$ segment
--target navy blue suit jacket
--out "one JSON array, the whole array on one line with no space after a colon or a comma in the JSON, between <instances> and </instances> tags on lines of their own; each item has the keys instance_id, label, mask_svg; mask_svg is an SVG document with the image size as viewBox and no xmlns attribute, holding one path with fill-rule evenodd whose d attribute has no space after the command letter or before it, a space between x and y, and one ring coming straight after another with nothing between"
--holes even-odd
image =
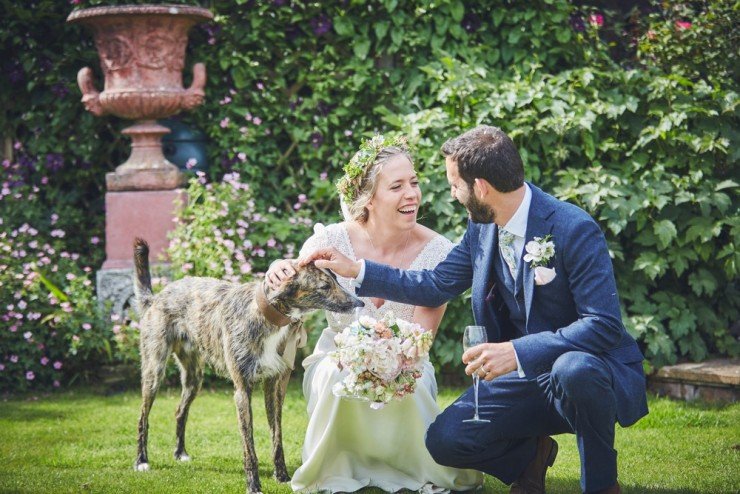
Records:
<instances>
[{"instance_id":1,"label":"navy blue suit jacket","mask_svg":"<svg viewBox=\"0 0 740 494\"><path fill-rule=\"evenodd\" d=\"M558 356L570 351L587 352L603 358L612 371L614 392L617 398L617 418L623 426L632 424L647 413L644 376L642 368L643 356L636 343L623 327L615 279L604 236L596 222L582 209L557 199L530 184L532 195L525 242L550 234L555 245L555 255L547 265L556 269L557 276L549 284L536 286L534 282L534 272L528 263L522 261L526 318L526 335L517 334L508 319L508 312L498 291L506 288L496 283L493 262L501 262L499 257L497 225L470 223L462 240L434 270L406 271L367 261L364 279L357 295L380 297L410 304L433 307L441 305L472 287L472 307L476 324L485 326L491 342L512 341L522 368L528 379L549 372Z\"/></svg>"}]
</instances>

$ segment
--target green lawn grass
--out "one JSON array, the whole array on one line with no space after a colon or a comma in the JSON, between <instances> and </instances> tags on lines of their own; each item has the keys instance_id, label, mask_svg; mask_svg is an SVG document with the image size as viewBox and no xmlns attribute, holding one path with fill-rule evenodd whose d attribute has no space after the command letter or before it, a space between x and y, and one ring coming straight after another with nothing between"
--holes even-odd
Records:
<instances>
[{"instance_id":1,"label":"green lawn grass","mask_svg":"<svg viewBox=\"0 0 740 494\"><path fill-rule=\"evenodd\" d=\"M192 407L188 427L188 451L194 460L188 463L175 462L172 456L174 445L174 413L179 397L177 388L164 388L154 405L150 421L150 472L140 473L133 470L139 403L139 395L133 391L107 397L85 388L35 398L29 395L0 401L0 492L27 493L235 493L245 491L241 448L231 390L227 388L203 391ZM715 407L650 398L651 414L632 427L617 430L616 447L619 452L620 481L625 493L728 493L740 491L740 404ZM292 382L284 411L286 462L291 473L299 466L301 445L307 421L305 406L298 383ZM574 436L558 436L560 454L548 474L548 493L579 493L579 462ZM258 390L253 399L255 438L264 493L289 493L291 489L272 480L271 450L262 397ZM506 493L509 488L487 476L484 493ZM441 406L449 404L459 393L458 389L442 388L439 399ZM375 489L366 489L363 494L380 492Z\"/></svg>"}]
</instances>

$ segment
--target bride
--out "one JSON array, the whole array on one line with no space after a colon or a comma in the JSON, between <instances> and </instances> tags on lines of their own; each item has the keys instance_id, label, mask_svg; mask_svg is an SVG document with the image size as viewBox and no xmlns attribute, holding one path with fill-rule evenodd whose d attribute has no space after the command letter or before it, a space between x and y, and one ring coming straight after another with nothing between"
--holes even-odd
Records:
<instances>
[{"instance_id":1,"label":"bride","mask_svg":"<svg viewBox=\"0 0 740 494\"><path fill-rule=\"evenodd\" d=\"M482 475L477 472L440 466L433 461L424 444L425 431L440 411L436 402L437 389L433 366L427 362L414 394L399 401L393 401L380 410L370 409L370 404L338 398L332 392L332 386L346 376L327 355L335 349L334 336L353 321L356 315L326 312L328 327L323 331L312 354L302 362L305 369L303 387L309 418L302 454L303 463L294 474L291 484L294 491L352 492L371 485L392 493L404 489L431 493L472 489L482 483ZM346 173L338 183L345 221L325 227L317 223L314 234L304 243L300 255L305 256L318 249L332 246L353 259L367 259L405 269L431 269L444 259L453 245L449 240L416 222L421 198L419 183L404 138L376 136L364 143L344 169ZM396 317L415 322L435 333L446 307L431 308L410 306L380 299L365 299L363 313L378 319L391 310ZM268 283L277 284L295 273L290 260L274 262L267 274ZM352 280L339 278L341 283L350 290Z\"/></svg>"}]
</instances>

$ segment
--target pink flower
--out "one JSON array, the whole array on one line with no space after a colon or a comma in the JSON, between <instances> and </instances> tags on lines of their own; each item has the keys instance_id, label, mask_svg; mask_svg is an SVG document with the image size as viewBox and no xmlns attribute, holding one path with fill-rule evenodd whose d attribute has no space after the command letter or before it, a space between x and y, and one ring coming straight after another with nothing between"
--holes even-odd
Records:
<instances>
[{"instance_id":1,"label":"pink flower","mask_svg":"<svg viewBox=\"0 0 740 494\"><path fill-rule=\"evenodd\" d=\"M82 327L85 331L89 331L92 327L93 326L89 323L84 323L83 322Z\"/></svg>"},{"instance_id":2,"label":"pink flower","mask_svg":"<svg viewBox=\"0 0 740 494\"><path fill-rule=\"evenodd\" d=\"M40 359L40 361L41 365L46 366L50 360L45 356Z\"/></svg>"},{"instance_id":3,"label":"pink flower","mask_svg":"<svg viewBox=\"0 0 740 494\"><path fill-rule=\"evenodd\" d=\"M55 361L53 364L54 369L59 370L63 367L63 366L62 362L58 361Z\"/></svg>"},{"instance_id":4,"label":"pink flower","mask_svg":"<svg viewBox=\"0 0 740 494\"><path fill-rule=\"evenodd\" d=\"M54 380L53 383L53 387L58 388L60 387L60 382L58 380Z\"/></svg>"},{"instance_id":5,"label":"pink flower","mask_svg":"<svg viewBox=\"0 0 740 494\"><path fill-rule=\"evenodd\" d=\"M321 181L327 180L328 176L327 172L321 172L319 177Z\"/></svg>"},{"instance_id":6,"label":"pink flower","mask_svg":"<svg viewBox=\"0 0 740 494\"><path fill-rule=\"evenodd\" d=\"M304 194L299 194L298 199L299 202L301 203L305 203L307 200L307 196Z\"/></svg>"},{"instance_id":7,"label":"pink flower","mask_svg":"<svg viewBox=\"0 0 740 494\"><path fill-rule=\"evenodd\" d=\"M246 153L242 152L239 152L237 155L237 156L241 162L246 161Z\"/></svg>"},{"instance_id":8,"label":"pink flower","mask_svg":"<svg viewBox=\"0 0 740 494\"><path fill-rule=\"evenodd\" d=\"M353 131L351 130L345 130L344 133L345 136L348 137L352 136L353 135Z\"/></svg>"},{"instance_id":9,"label":"pink flower","mask_svg":"<svg viewBox=\"0 0 740 494\"><path fill-rule=\"evenodd\" d=\"M0 364L0 371L3 371L5 369L5 365L1 363Z\"/></svg>"},{"instance_id":10,"label":"pink flower","mask_svg":"<svg viewBox=\"0 0 740 494\"><path fill-rule=\"evenodd\" d=\"M29 340L31 340L33 336L32 332L28 331L23 334L24 339Z\"/></svg>"},{"instance_id":11,"label":"pink flower","mask_svg":"<svg viewBox=\"0 0 740 494\"><path fill-rule=\"evenodd\" d=\"M17 355L11 355L9 359L12 363L17 363L19 359Z\"/></svg>"},{"instance_id":12,"label":"pink flower","mask_svg":"<svg viewBox=\"0 0 740 494\"><path fill-rule=\"evenodd\" d=\"M261 91L265 88L263 83L262 82L258 82L256 85L257 89Z\"/></svg>"},{"instance_id":13,"label":"pink flower","mask_svg":"<svg viewBox=\"0 0 740 494\"><path fill-rule=\"evenodd\" d=\"M100 238L96 236L92 236L90 240L91 244L95 245L99 244L100 240Z\"/></svg>"},{"instance_id":14,"label":"pink flower","mask_svg":"<svg viewBox=\"0 0 740 494\"><path fill-rule=\"evenodd\" d=\"M252 121L254 124L258 126L261 125L262 121L261 118L258 117L254 117L254 119Z\"/></svg>"},{"instance_id":15,"label":"pink flower","mask_svg":"<svg viewBox=\"0 0 740 494\"><path fill-rule=\"evenodd\" d=\"M221 120L220 125L221 128L227 128L230 122L230 121L229 117L225 117L225 118Z\"/></svg>"},{"instance_id":16,"label":"pink flower","mask_svg":"<svg viewBox=\"0 0 740 494\"><path fill-rule=\"evenodd\" d=\"M592 14L590 15L589 16L588 21L592 26L599 27L603 26L604 22L604 18L602 14Z\"/></svg>"},{"instance_id":17,"label":"pink flower","mask_svg":"<svg viewBox=\"0 0 740 494\"><path fill-rule=\"evenodd\" d=\"M35 375L34 372L30 371L27 371L25 376L28 381L31 381L35 379Z\"/></svg>"},{"instance_id":18,"label":"pink flower","mask_svg":"<svg viewBox=\"0 0 740 494\"><path fill-rule=\"evenodd\" d=\"M182 270L184 271L188 271L192 269L193 268L193 264L191 263L184 263L182 266Z\"/></svg>"},{"instance_id":19,"label":"pink flower","mask_svg":"<svg viewBox=\"0 0 740 494\"><path fill-rule=\"evenodd\" d=\"M692 27L692 23L691 22L683 21L676 21L675 24L676 29L681 30L687 30L691 28Z\"/></svg>"},{"instance_id":20,"label":"pink flower","mask_svg":"<svg viewBox=\"0 0 740 494\"><path fill-rule=\"evenodd\" d=\"M191 157L191 158L188 159L186 163L186 167L187 169L191 169L197 165L198 163L196 159Z\"/></svg>"},{"instance_id":21,"label":"pink flower","mask_svg":"<svg viewBox=\"0 0 740 494\"><path fill-rule=\"evenodd\" d=\"M249 263L245 263L240 266L240 272L243 274L247 274L251 272L252 270L251 264Z\"/></svg>"},{"instance_id":22,"label":"pink flower","mask_svg":"<svg viewBox=\"0 0 740 494\"><path fill-rule=\"evenodd\" d=\"M66 279L70 281L75 279L76 277L77 276L72 273L67 273L66 275Z\"/></svg>"}]
</instances>

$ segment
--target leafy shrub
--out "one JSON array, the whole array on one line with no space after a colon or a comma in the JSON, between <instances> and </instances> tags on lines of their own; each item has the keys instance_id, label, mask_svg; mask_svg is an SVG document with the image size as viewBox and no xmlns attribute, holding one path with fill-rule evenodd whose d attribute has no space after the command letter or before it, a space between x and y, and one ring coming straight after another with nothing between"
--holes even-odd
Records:
<instances>
[{"instance_id":1,"label":"leafy shrub","mask_svg":"<svg viewBox=\"0 0 740 494\"><path fill-rule=\"evenodd\" d=\"M0 251L2 255L0 266L0 319L2 326L0 333L0 391L58 387L63 382L87 376L96 365L111 358L111 328L94 296L94 288L90 276L92 269L81 262L81 256L66 249L67 230L59 228L64 211L44 215L37 188L28 186L9 189L6 184L0 193ZM25 214L15 214L18 203L24 203ZM25 222L16 225L16 221L34 217L33 226Z\"/></svg>"},{"instance_id":2,"label":"leafy shrub","mask_svg":"<svg viewBox=\"0 0 740 494\"><path fill-rule=\"evenodd\" d=\"M740 263L737 207L738 185L730 175L737 162L737 151L732 147L737 121L737 93L709 85L706 81L691 82L678 76L649 71L585 68L547 76L534 71L506 79L492 80L490 75L450 59L429 67L428 72L438 74L439 107L400 117L388 116L387 120L417 139L421 163L435 163L425 175L430 183L424 187L442 195L447 189L438 154L439 135L454 135L483 121L501 126L516 142L527 166L527 177L562 198L579 204L601 222L611 250L628 330L643 344L648 358L656 365L673 362L679 357L703 360L710 352L737 355L740 348L728 329L740 315L740 297L736 285ZM464 222L436 200L432 205L438 230L459 232ZM440 332L440 338L459 338L459 327ZM466 98L455 97L462 86Z\"/></svg>"}]
</instances>

